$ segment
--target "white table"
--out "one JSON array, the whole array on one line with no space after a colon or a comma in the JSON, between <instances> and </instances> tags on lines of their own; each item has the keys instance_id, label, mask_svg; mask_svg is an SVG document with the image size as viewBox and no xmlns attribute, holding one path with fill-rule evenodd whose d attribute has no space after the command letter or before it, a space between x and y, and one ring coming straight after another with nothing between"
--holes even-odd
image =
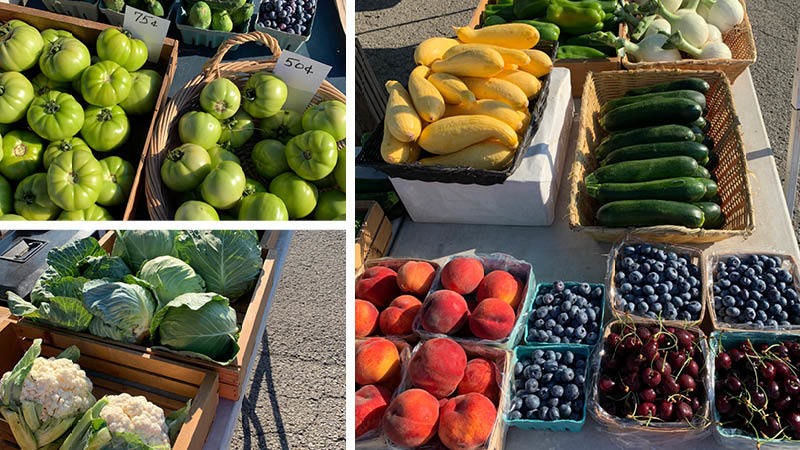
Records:
<instances>
[{"instance_id":1,"label":"white table","mask_svg":"<svg viewBox=\"0 0 800 450\"><path fill-rule=\"evenodd\" d=\"M436 260L441 263L453 254L504 252L532 263L537 281L569 280L603 282L606 270L606 258L611 245L594 241L589 235L570 231L567 220L569 184L562 181L556 211L556 221L551 227L512 227L479 225L423 224L405 220L396 231L390 255L396 257L416 257ZM730 239L706 247L708 251L743 250L791 252L798 259L800 254L760 110L751 75L749 69L738 78L733 87L734 99L742 126L748 166L750 170L756 221L754 233L747 239ZM593 450L618 448L589 417L581 433L558 433L543 431L529 431L511 428L507 434L506 449L535 448L581 449L590 445ZM687 443L683 448L708 448L716 446L711 437L705 440ZM566 171L571 166L575 154L571 151L567 158ZM573 125L573 148L579 126Z\"/></svg>"},{"instance_id":2,"label":"white table","mask_svg":"<svg viewBox=\"0 0 800 450\"><path fill-rule=\"evenodd\" d=\"M203 450L229 449L233 432L237 422L237 418L240 414L245 392L255 367L255 359L258 351L254 351L249 364L250 370L245 376L241 389L239 400L235 402L227 399L220 399L214 420ZM292 237L293 231L281 231L276 246L277 253L274 268L274 281L262 319L257 331L257 342L261 342L265 331L267 318L269 313L281 274Z\"/></svg>"}]
</instances>

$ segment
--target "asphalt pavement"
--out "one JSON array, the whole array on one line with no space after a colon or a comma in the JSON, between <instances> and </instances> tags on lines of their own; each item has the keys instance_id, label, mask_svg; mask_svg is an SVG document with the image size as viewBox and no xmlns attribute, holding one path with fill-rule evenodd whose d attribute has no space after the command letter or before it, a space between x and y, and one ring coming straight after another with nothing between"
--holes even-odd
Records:
<instances>
[{"instance_id":1,"label":"asphalt pavement","mask_svg":"<svg viewBox=\"0 0 800 450\"><path fill-rule=\"evenodd\" d=\"M296 231L293 237L267 322L266 331L256 359L257 366L246 392L241 415L234 433L231 448L240 449L326 449L345 448L346 370L345 364L346 326L345 310L346 268L345 231Z\"/></svg>"}]
</instances>

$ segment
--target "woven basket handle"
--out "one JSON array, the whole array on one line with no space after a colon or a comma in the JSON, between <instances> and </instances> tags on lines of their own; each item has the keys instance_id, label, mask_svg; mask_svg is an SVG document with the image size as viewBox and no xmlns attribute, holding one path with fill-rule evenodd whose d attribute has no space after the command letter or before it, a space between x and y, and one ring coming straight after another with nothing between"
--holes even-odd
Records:
<instances>
[{"instance_id":1,"label":"woven basket handle","mask_svg":"<svg viewBox=\"0 0 800 450\"><path fill-rule=\"evenodd\" d=\"M221 76L219 68L222 61L227 52L234 46L243 44L249 42L259 42L266 46L272 54L274 59L278 58L282 51L278 42L271 36L265 33L257 31L253 31L245 34L236 34L222 43L215 55L204 64L203 69L206 79L213 77L220 78Z\"/></svg>"}]
</instances>

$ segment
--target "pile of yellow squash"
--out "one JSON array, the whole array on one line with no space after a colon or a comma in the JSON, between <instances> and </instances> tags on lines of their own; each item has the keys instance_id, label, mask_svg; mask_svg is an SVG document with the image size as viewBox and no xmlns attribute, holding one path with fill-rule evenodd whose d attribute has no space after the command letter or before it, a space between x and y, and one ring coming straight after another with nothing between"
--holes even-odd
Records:
<instances>
[{"instance_id":1,"label":"pile of yellow squash","mask_svg":"<svg viewBox=\"0 0 800 450\"><path fill-rule=\"evenodd\" d=\"M552 71L552 59L543 52L532 48L540 41L537 29L527 24L511 23L475 29L467 27L454 27L458 39L435 37L418 44L414 56L417 67L410 73L407 90L399 81L389 80L385 86L389 95L386 108L381 153L384 161L392 164L417 162L421 164L498 170L507 167L512 161L530 120L528 104L539 95L541 84L539 79ZM420 159L421 149L435 156Z\"/></svg>"}]
</instances>

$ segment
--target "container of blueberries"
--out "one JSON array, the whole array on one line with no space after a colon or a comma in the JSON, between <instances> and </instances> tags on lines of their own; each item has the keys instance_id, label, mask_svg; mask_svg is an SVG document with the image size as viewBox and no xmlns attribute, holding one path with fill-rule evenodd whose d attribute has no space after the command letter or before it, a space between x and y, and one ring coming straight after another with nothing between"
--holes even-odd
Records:
<instances>
[{"instance_id":1,"label":"container of blueberries","mask_svg":"<svg viewBox=\"0 0 800 450\"><path fill-rule=\"evenodd\" d=\"M800 329L800 301L797 281L800 277L797 264L792 255L766 252L755 254L729 253L708 255L706 264L709 269L707 284L711 320L714 330L728 330L787 331Z\"/></svg>"},{"instance_id":2,"label":"container of blueberries","mask_svg":"<svg viewBox=\"0 0 800 450\"><path fill-rule=\"evenodd\" d=\"M548 347L532 346L517 346L513 353L512 372L509 378L508 400L504 418L508 426L531 430L569 431L576 432L581 430L586 420L586 406L590 349L588 346L578 346L566 344L554 344Z\"/></svg>"},{"instance_id":3,"label":"container of blueberries","mask_svg":"<svg viewBox=\"0 0 800 450\"><path fill-rule=\"evenodd\" d=\"M282 50L295 51L303 46L310 37L317 9L317 0L256 0L255 7L255 18L254 29L268 34L277 40Z\"/></svg>"},{"instance_id":4,"label":"container of blueberries","mask_svg":"<svg viewBox=\"0 0 800 450\"><path fill-rule=\"evenodd\" d=\"M527 344L542 347L558 346L562 344L584 345L592 347L598 343L601 335L604 316L605 285L595 283L557 281L553 283L539 283L534 294L530 312L527 315L527 323L523 340Z\"/></svg>"},{"instance_id":5,"label":"container of blueberries","mask_svg":"<svg viewBox=\"0 0 800 450\"><path fill-rule=\"evenodd\" d=\"M616 244L609 255L606 282L610 310L617 317L634 316L642 321L662 321L669 325L683 326L700 324L705 316L708 292L704 287L706 276L706 267L700 250L691 247L663 244L653 244L630 238Z\"/></svg>"}]
</instances>

